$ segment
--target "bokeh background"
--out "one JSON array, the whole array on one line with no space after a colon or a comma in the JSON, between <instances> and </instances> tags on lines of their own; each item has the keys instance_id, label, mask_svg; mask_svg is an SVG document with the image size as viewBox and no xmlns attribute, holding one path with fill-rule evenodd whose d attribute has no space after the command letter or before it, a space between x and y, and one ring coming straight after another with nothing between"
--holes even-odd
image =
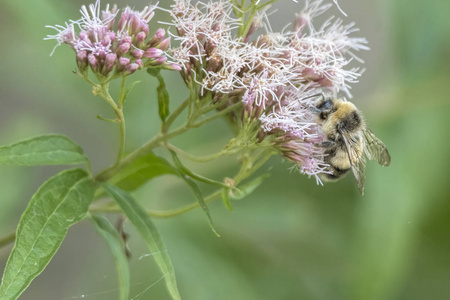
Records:
<instances>
[{"instance_id":1,"label":"bokeh background","mask_svg":"<svg viewBox=\"0 0 450 300\"><path fill-rule=\"evenodd\" d=\"M250 196L234 204L235 211L231 213L219 201L209 204L220 239L212 233L202 212L197 210L172 219L156 220L174 264L183 299L207 300L212 299L362 299L366 300L409 299L450 299L450 134L450 31L449 4L447 0L424 1L420 0L339 0L340 5L361 30L358 35L368 38L371 51L360 53L368 68L358 84L353 85L353 101L365 114L368 124L389 148L393 164L387 169L369 161L367 168L366 194L362 198L351 175L338 183L317 187L314 180L288 170L289 165L277 157L269 161L264 171L271 169L272 176ZM86 1L53 0L23 1L4 0L0 4L1 76L0 141L2 145L45 133L66 134L82 146L98 172L114 160L117 144L117 129L113 124L97 120L96 115L111 117L112 113L101 99L92 95L89 86L71 73L75 68L74 54L69 47L61 47L49 58L54 43L41 40L53 31L43 27L79 17L78 10ZM113 260L106 245L89 221L85 220L71 228L60 250L43 273L38 277L20 299L101 299L117 299L117 282ZM10 233L15 227L32 194L49 177L63 168L57 167L34 167L1 166L0 171L0 236ZM132 92L126 108L128 123L128 150L138 147L156 132L158 120L155 97L155 80L143 74L138 76L142 81ZM131 235L132 295L145 291L138 299L168 299L160 274L147 250L131 226L125 226ZM135 194L147 208L168 208L195 201L183 183L171 177L162 177L151 182ZM177 145L195 154L205 154L221 147L230 136L224 123L217 121L206 129L198 129L173 141ZM281 30L302 7L302 1L281 0L272 7L278 10L271 17L274 30ZM237 165L234 158L212 164L189 164L195 171L219 179L233 175ZM174 73L165 72L173 104L185 99L185 91L180 88L181 79ZM145 0L115 1L120 6L130 5L139 9L146 5ZM11 246L0 249L0 270L4 268ZM172 1L162 0L160 5L167 8ZM340 15L335 6L330 13Z\"/></svg>"}]
</instances>

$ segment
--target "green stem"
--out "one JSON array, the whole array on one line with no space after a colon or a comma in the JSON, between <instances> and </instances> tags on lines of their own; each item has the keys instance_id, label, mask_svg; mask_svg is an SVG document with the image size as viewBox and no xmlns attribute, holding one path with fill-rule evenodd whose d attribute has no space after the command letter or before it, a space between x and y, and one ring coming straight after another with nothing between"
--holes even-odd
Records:
<instances>
[{"instance_id":1,"label":"green stem","mask_svg":"<svg viewBox=\"0 0 450 300\"><path fill-rule=\"evenodd\" d=\"M109 168L99 173L95 178L98 181L106 181L113 177L125 167L132 163L134 161L146 155L153 149L159 146L161 142L167 140L185 132L191 128L185 125L179 128L174 130L171 132L164 135L160 133L158 134L148 142L124 158L120 163Z\"/></svg>"},{"instance_id":2,"label":"green stem","mask_svg":"<svg viewBox=\"0 0 450 300\"><path fill-rule=\"evenodd\" d=\"M87 72L85 73L76 72L76 76L77 75L82 78L91 85L95 90L95 88L99 88L99 85L91 80L89 77Z\"/></svg>"},{"instance_id":3,"label":"green stem","mask_svg":"<svg viewBox=\"0 0 450 300\"><path fill-rule=\"evenodd\" d=\"M195 88L195 84L191 83L188 87L189 87L189 92L190 94L188 100L188 118L187 116L188 123L190 123L192 118L193 112L193 108L196 98Z\"/></svg>"},{"instance_id":4,"label":"green stem","mask_svg":"<svg viewBox=\"0 0 450 300\"><path fill-rule=\"evenodd\" d=\"M167 119L164 125L163 124L162 132L167 132L170 127L175 120L184 110L188 106L189 102L189 98L188 98L180 104L177 108Z\"/></svg>"},{"instance_id":5,"label":"green stem","mask_svg":"<svg viewBox=\"0 0 450 300\"><path fill-rule=\"evenodd\" d=\"M243 25L239 28L239 32L238 36L242 38L245 38L251 26L255 15L257 11L257 6L253 3L252 2L250 12L246 20L244 22L245 14L242 17Z\"/></svg>"},{"instance_id":6,"label":"green stem","mask_svg":"<svg viewBox=\"0 0 450 300\"><path fill-rule=\"evenodd\" d=\"M194 203L182 206L178 208L170 210L146 210L147 214L153 217L158 218L168 218L180 215L199 207L199 202L194 202ZM100 207L98 208L91 208L89 211L92 213L124 213L119 207ZM221 189L204 198L205 202L210 202L221 195Z\"/></svg>"},{"instance_id":7,"label":"green stem","mask_svg":"<svg viewBox=\"0 0 450 300\"><path fill-rule=\"evenodd\" d=\"M108 83L101 85L101 95L113 109L115 111L119 125L119 149L115 165L119 165L123 157L125 146L126 127L124 114L123 113L123 99L119 98L119 102L118 106L111 96L109 92L109 84ZM125 77L123 77L120 93L121 96L123 97L125 82Z\"/></svg>"},{"instance_id":8,"label":"green stem","mask_svg":"<svg viewBox=\"0 0 450 300\"><path fill-rule=\"evenodd\" d=\"M250 163L250 168L246 168L246 167L242 169L242 173L240 172L235 178L235 183L236 185L242 181L243 180L247 178L255 172L265 164L270 157L274 155L276 152L272 150L264 151L263 151L253 158L255 162L257 158L263 154L265 154L257 163L251 162Z\"/></svg>"},{"instance_id":9,"label":"green stem","mask_svg":"<svg viewBox=\"0 0 450 300\"><path fill-rule=\"evenodd\" d=\"M9 244L14 242L16 236L16 232L15 231L0 239L0 248L4 247L5 246L9 245Z\"/></svg>"},{"instance_id":10,"label":"green stem","mask_svg":"<svg viewBox=\"0 0 450 300\"><path fill-rule=\"evenodd\" d=\"M125 119L122 108L121 108L116 111L117 116L118 116L120 132L119 141L119 149L115 165L121 164L120 163L123 158L124 153L125 149L125 144L126 128Z\"/></svg>"},{"instance_id":11,"label":"green stem","mask_svg":"<svg viewBox=\"0 0 450 300\"><path fill-rule=\"evenodd\" d=\"M242 102L238 102L215 114L198 122L191 125L191 127L195 128L200 126L213 120L227 114L228 113L238 108L242 105Z\"/></svg>"},{"instance_id":12,"label":"green stem","mask_svg":"<svg viewBox=\"0 0 450 300\"><path fill-rule=\"evenodd\" d=\"M122 108L125 100L125 90L126 76L123 76L122 78L120 90L119 95L119 102L118 107L121 108Z\"/></svg>"},{"instance_id":13,"label":"green stem","mask_svg":"<svg viewBox=\"0 0 450 300\"><path fill-rule=\"evenodd\" d=\"M189 153L169 143L166 143L165 146L169 149L177 153L192 161L199 162L208 162L219 158L228 154L229 154L229 152L225 150L221 150L220 152L209 155L203 156L196 156Z\"/></svg>"}]
</instances>

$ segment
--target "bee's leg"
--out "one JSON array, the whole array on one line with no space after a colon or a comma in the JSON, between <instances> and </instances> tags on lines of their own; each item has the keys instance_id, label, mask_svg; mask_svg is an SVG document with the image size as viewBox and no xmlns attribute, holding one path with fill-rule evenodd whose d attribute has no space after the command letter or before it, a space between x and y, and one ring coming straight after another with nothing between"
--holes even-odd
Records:
<instances>
[{"instance_id":1,"label":"bee's leg","mask_svg":"<svg viewBox=\"0 0 450 300\"><path fill-rule=\"evenodd\" d=\"M312 112L318 114L319 114L323 111L322 110L317 108L317 107L312 106L312 107L307 108Z\"/></svg>"},{"instance_id":2,"label":"bee's leg","mask_svg":"<svg viewBox=\"0 0 450 300\"><path fill-rule=\"evenodd\" d=\"M318 146L324 148L328 148L326 149L332 148L336 146L336 142L332 141L324 141L320 143L319 142Z\"/></svg>"}]
</instances>

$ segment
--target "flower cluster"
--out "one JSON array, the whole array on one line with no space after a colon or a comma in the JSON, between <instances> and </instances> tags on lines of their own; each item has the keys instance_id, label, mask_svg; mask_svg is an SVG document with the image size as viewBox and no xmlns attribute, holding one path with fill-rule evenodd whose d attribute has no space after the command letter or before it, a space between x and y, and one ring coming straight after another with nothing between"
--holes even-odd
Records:
<instances>
[{"instance_id":1,"label":"flower cluster","mask_svg":"<svg viewBox=\"0 0 450 300\"><path fill-rule=\"evenodd\" d=\"M170 49L170 54L175 62L181 66L183 78L188 82L194 81L201 86L202 93L211 93L215 102L224 98L228 99L229 106L242 100L243 104L242 118L257 120L260 124L258 136L261 141L268 137L285 158L295 163L303 174L314 175L325 172L327 165L323 162L324 152L317 144L323 140L324 136L310 109L317 97L312 97L326 91L336 94L341 90L349 94L350 84L356 82L361 73L359 68L348 68L349 63L354 59L361 62L353 52L367 48L365 38L357 38L348 36L355 31L354 24L344 25L341 19L329 18L318 30L312 25L312 18L325 13L332 4L323 4L322 0L305 1L305 7L296 17L291 31L280 33L271 32L265 9L259 10L251 25L246 27L238 20L230 15L232 11L240 11L225 1L191 4L189 0L176 0L170 12L173 19L171 24L178 32L172 36L180 43L177 47ZM256 35L260 27L266 27L266 33Z\"/></svg>"},{"instance_id":2,"label":"flower cluster","mask_svg":"<svg viewBox=\"0 0 450 300\"><path fill-rule=\"evenodd\" d=\"M108 4L104 10L100 10L100 0L97 0L95 4L91 4L87 7L83 5L80 11L82 16L79 20L66 22L65 25L47 26L58 31L55 35L48 35L45 39L49 40L53 39L57 41L56 47L64 43L69 45L76 53L76 59L79 70L83 73L87 72L89 66L96 75L107 76L111 74L123 76L134 73L139 68L156 66L176 70L181 70L178 65L168 62L164 52L170 45L170 37L166 38L164 29L157 29L153 35L149 35L150 29L148 24L154 15L156 6L147 6L141 11L136 11L127 6L116 20L120 12L115 4L111 9Z\"/></svg>"}]
</instances>

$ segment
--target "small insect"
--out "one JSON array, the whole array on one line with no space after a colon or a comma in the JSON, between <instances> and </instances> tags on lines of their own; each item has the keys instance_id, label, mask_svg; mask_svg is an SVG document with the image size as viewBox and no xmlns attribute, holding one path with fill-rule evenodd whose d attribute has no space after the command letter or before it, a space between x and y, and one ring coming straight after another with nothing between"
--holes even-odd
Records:
<instances>
[{"instance_id":1,"label":"small insect","mask_svg":"<svg viewBox=\"0 0 450 300\"><path fill-rule=\"evenodd\" d=\"M312 110L317 113L318 118L324 132L328 139L319 144L326 149L325 162L330 165L327 169L328 173L321 174L321 178L326 181L330 181L337 180L345 176L347 172L351 169L357 182L361 195L364 195L365 171L366 161L364 155L365 154L369 160L376 160L381 166L389 166L391 159L388 150L381 140L377 138L371 130L367 127L360 111L350 102L322 95L322 99Z\"/></svg>"}]
</instances>

